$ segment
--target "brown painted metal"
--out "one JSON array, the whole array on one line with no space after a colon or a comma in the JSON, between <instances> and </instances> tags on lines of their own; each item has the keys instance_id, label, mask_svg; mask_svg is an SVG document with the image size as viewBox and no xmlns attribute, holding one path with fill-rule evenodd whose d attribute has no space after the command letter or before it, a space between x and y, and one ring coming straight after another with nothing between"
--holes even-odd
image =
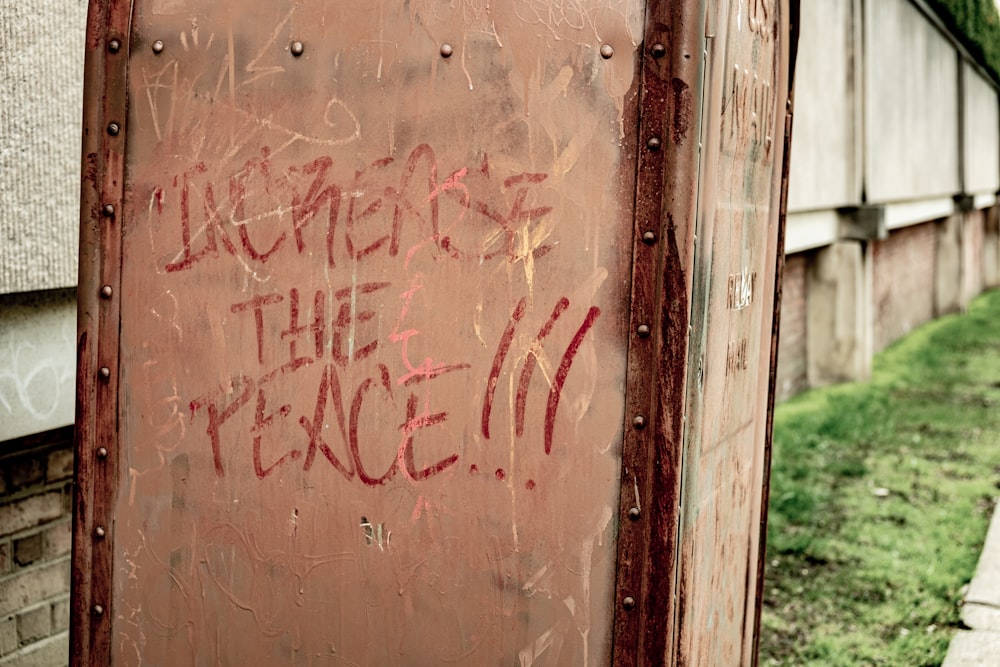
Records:
<instances>
[{"instance_id":1,"label":"brown painted metal","mask_svg":"<svg viewBox=\"0 0 1000 667\"><path fill-rule=\"evenodd\" d=\"M724 477L761 498L762 472L739 459L764 441L771 305L757 295L774 293L775 205L782 147L754 145L777 128L784 80L729 105L729 61L761 47L716 29L746 16L775 31L758 67L765 77L782 62L784 11L769 0L738 2L448 3L303 6L299 3L139 1L92 5L88 47L81 293L73 664L560 664L749 664L755 630L755 546L762 517L737 507L726 541L713 543L698 510L720 521L723 512L699 493L706 452L718 451ZM760 277L733 284L734 272L752 264L704 240L716 225L744 232L756 223L768 233L738 236ZM728 398L752 423L745 436L723 447L705 424L727 422L716 401ZM734 326L745 330L738 379L716 371ZM742 604L741 623L706 624L721 604ZM749 223L719 204L718 192L755 206ZM741 104L760 113L751 132ZM720 592L714 585L736 575L740 585Z\"/></svg>"}]
</instances>

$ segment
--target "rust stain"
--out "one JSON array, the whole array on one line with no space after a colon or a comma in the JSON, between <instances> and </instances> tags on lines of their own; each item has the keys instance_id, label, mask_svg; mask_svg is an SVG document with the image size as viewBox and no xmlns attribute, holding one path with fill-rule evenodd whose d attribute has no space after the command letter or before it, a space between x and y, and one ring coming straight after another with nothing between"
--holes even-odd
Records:
<instances>
[{"instance_id":1,"label":"rust stain","mask_svg":"<svg viewBox=\"0 0 1000 667\"><path fill-rule=\"evenodd\" d=\"M690 128L693 115L692 104L690 93L690 88L686 82L678 78L674 78L671 82L671 87L673 91L673 111L672 138L675 143L681 143L687 135Z\"/></svg>"}]
</instances>

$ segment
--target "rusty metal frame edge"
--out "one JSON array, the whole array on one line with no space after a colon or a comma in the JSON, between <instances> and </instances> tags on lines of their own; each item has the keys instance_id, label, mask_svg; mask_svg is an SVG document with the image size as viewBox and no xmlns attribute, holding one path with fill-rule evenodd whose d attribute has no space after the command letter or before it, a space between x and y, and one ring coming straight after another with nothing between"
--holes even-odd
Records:
<instances>
[{"instance_id":1,"label":"rusty metal frame edge","mask_svg":"<svg viewBox=\"0 0 1000 667\"><path fill-rule=\"evenodd\" d=\"M652 0L647 7L640 70L641 84L638 119L636 196L626 415L645 418L644 429L627 423L623 446L613 655L615 665L672 664L676 625L678 520L683 413L683 395L686 380L693 227L697 188L693 176L698 175L701 107L699 92L704 73L701 56L705 1L680 3ZM633 521L627 513L634 505L639 516ZM653 232L652 244L642 240L646 232ZM651 138L659 141L655 150L647 143ZM640 326L650 327L641 340Z\"/></svg>"},{"instance_id":2,"label":"rusty metal frame edge","mask_svg":"<svg viewBox=\"0 0 1000 667\"><path fill-rule=\"evenodd\" d=\"M117 419L119 307L122 214L124 194L124 165L127 112L127 75L132 0L91 0L88 10L86 41L83 128L77 342L77 368L73 534L70 664L75 666L109 664L113 615L111 606L113 563L113 506L118 474Z\"/></svg>"},{"instance_id":3,"label":"rusty metal frame edge","mask_svg":"<svg viewBox=\"0 0 1000 667\"><path fill-rule=\"evenodd\" d=\"M630 300L626 334L628 345L620 475L616 563L612 618L612 664L616 666L636 665L639 630L634 608L624 609L624 602L628 597L634 601L641 580L636 565L636 553L643 546L635 525L641 516L642 502L632 490L635 479L642 435L630 422L629 418L647 414L650 406L651 388L647 341L636 338L637 319L641 319L636 301L649 291L645 279L652 274L642 271L642 264L656 250L643 243L638 211L638 192L640 156L639 140L642 134L642 101L645 96L644 79L648 50L645 35L636 57L634 85L629 92L626 116L631 119L624 143L625 155L622 180L629 181L627 203L632 208ZM644 20L644 33L649 20L649 8L647 3Z\"/></svg>"},{"instance_id":4,"label":"rusty metal frame edge","mask_svg":"<svg viewBox=\"0 0 1000 667\"><path fill-rule=\"evenodd\" d=\"M779 200L776 259L775 264L775 292L773 296L773 309L767 406L762 490L758 553L752 662L753 667L759 665L759 654L766 558L767 529L773 437L773 421L775 404L779 355L780 327L785 261L784 249L794 114L794 87L800 24L800 0L787 0L786 10L787 22L787 84L784 122L782 167Z\"/></svg>"}]
</instances>

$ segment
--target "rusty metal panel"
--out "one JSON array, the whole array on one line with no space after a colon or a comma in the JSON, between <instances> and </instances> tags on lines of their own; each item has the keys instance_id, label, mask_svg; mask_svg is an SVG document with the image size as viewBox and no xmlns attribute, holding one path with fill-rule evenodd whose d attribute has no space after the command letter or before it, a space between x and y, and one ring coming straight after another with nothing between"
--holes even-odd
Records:
<instances>
[{"instance_id":1,"label":"rusty metal panel","mask_svg":"<svg viewBox=\"0 0 1000 667\"><path fill-rule=\"evenodd\" d=\"M750 664L753 646L775 268L784 89L785 12L770 0L719 2L652 1L347 3L142 1L93 3L89 18L82 215L73 624L73 664L510 664L531 665Z\"/></svg>"},{"instance_id":2,"label":"rusty metal panel","mask_svg":"<svg viewBox=\"0 0 1000 667\"><path fill-rule=\"evenodd\" d=\"M772 357L772 340L786 94L788 82L787 3L769 0L719 0L708 7L701 170L693 270L692 309L680 517L679 626L676 660L681 665L747 665L754 661L762 498L767 476L765 444L769 425L769 370Z\"/></svg>"},{"instance_id":3,"label":"rusty metal panel","mask_svg":"<svg viewBox=\"0 0 1000 667\"><path fill-rule=\"evenodd\" d=\"M478 3L207 3L135 1L112 55L109 30L93 46L108 63L129 63L112 86L127 96L128 117L105 113L88 125L125 160L103 159L98 169L123 191L122 204L95 235L106 245L121 243L120 255L99 249L107 280L87 283L106 319L85 330L100 339L98 359L80 369L97 376L113 404L98 402L95 442L107 438L107 484L83 490L77 554L115 565L93 581L75 620L91 628L90 663L235 664L603 664L610 660L631 256L635 164L632 153L638 44L642 40L643 6L636 2L489 5ZM99 205L84 215L101 225Z\"/></svg>"}]
</instances>

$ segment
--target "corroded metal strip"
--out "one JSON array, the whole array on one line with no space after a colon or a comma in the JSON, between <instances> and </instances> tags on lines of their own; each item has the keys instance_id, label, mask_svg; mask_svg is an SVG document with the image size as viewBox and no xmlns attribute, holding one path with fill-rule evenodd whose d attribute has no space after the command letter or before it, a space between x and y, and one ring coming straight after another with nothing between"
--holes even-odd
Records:
<instances>
[{"instance_id":1,"label":"corroded metal strip","mask_svg":"<svg viewBox=\"0 0 1000 667\"><path fill-rule=\"evenodd\" d=\"M626 427L623 434L619 497L617 560L613 617L614 626L612 655L614 665L637 665L640 616L634 600L642 594L641 561L645 538L643 526L648 520L644 493L640 493L640 484L645 489L645 466L642 460L650 429L646 428L651 402L653 354L648 315L651 310L648 306L655 290L656 242L659 236L658 223L648 224L644 230L637 215L631 239L632 247L631 306L628 333L629 338L625 411L626 423L630 415L644 427ZM640 88L629 96L634 108L629 116L638 120L628 128L627 145L629 149L628 162L637 166L641 161L642 150L638 145L643 132L640 111L645 90L643 74L650 53L645 38L637 62L636 81ZM633 203L641 181L638 176L627 196Z\"/></svg>"},{"instance_id":2,"label":"corroded metal strip","mask_svg":"<svg viewBox=\"0 0 1000 667\"><path fill-rule=\"evenodd\" d=\"M788 12L789 20L788 43L788 91L784 123L783 156L780 189L775 271L774 312L772 325L770 370L768 380L768 403L765 436L764 461L764 482L761 497L757 575L756 604L753 634L752 663L755 667L759 662L760 632L766 562L767 513L769 503L773 432L773 419L776 390L783 279L785 260L785 238L794 108L794 82L798 43L800 0L789 0Z\"/></svg>"},{"instance_id":3,"label":"corroded metal strip","mask_svg":"<svg viewBox=\"0 0 1000 667\"><path fill-rule=\"evenodd\" d=\"M676 573L677 530L683 395L686 367L692 233L697 190L698 156L697 125L701 71L701 29L704 12L699 2L671 3L656 0L648 5L644 40L640 118L637 142L638 160L627 413L644 417L648 427L627 431L623 455L614 656L616 665L670 664L675 622L674 605ZM631 597L635 604L624 604Z\"/></svg>"},{"instance_id":4,"label":"corroded metal strip","mask_svg":"<svg viewBox=\"0 0 1000 667\"><path fill-rule=\"evenodd\" d=\"M116 296L120 280L126 98L126 79L131 5L129 0L90 3L86 46L84 135L82 172L78 334L78 369L76 435L76 491L74 499L74 530L71 665L109 664L112 620L111 595L113 572L113 504L118 472L117 419L119 309Z\"/></svg>"},{"instance_id":5,"label":"corroded metal strip","mask_svg":"<svg viewBox=\"0 0 1000 667\"><path fill-rule=\"evenodd\" d=\"M648 453L648 467L652 474L649 484L650 532L646 547L645 598L643 612L645 635L641 656L644 664L674 664L673 639L677 631L676 600L679 594L677 559L682 440L685 427L683 413L683 388L690 379L687 364L694 226L698 188L698 169L700 148L698 120L701 114L701 81L704 75L701 54L704 30L704 2L666 3L666 10L657 9L656 16L665 15L663 35L671 49L669 65L658 78L662 94L670 103L662 110L664 131L669 131L662 186L660 190L664 246L658 278L660 284L656 314L658 330L656 359L655 418L658 423L652 448Z\"/></svg>"},{"instance_id":6,"label":"corroded metal strip","mask_svg":"<svg viewBox=\"0 0 1000 667\"><path fill-rule=\"evenodd\" d=\"M772 454L773 418L777 372L779 335L785 255L781 249L776 255L774 305L771 342L771 365L768 377L768 408L763 470L765 475L760 504L759 543L756 589L756 615L754 621L752 664L757 666L759 655L759 640L763 595L766 557L767 515L770 489L769 485ZM783 249L786 223L789 161L793 117L791 107L786 114L784 136L785 155L782 173L782 187L777 248Z\"/></svg>"}]
</instances>

